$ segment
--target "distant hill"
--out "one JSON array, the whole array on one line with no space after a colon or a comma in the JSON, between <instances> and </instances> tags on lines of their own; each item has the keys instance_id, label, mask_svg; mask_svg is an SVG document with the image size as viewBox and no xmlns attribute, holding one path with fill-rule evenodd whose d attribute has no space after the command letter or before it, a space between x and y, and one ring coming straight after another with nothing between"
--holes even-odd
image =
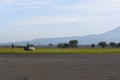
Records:
<instances>
[{"instance_id":1,"label":"distant hill","mask_svg":"<svg viewBox=\"0 0 120 80\"><path fill-rule=\"evenodd\" d=\"M33 44L36 44L41 45L39 44L43 45L46 45L50 43L57 44L63 42L68 42L70 40L78 40L80 44L90 44L97 43L101 41L112 42L112 41L115 42L120 42L120 36L119 38L120 31L120 27L119 27L115 29L102 34L96 35L92 35L82 36L68 37L53 38L47 38L35 39L31 41L27 41L15 42L17 44L22 44L20 45L25 44L29 42Z\"/></svg>"}]
</instances>

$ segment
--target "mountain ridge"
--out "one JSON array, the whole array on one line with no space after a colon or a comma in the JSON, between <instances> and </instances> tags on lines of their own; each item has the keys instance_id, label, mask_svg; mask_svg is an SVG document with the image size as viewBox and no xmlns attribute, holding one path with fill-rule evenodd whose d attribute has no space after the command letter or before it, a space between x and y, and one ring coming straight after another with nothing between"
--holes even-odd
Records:
<instances>
[{"instance_id":1,"label":"mountain ridge","mask_svg":"<svg viewBox=\"0 0 120 80\"><path fill-rule=\"evenodd\" d=\"M120 30L120 26L112 30L106 32L102 34L95 34L83 36L79 36L65 37L51 38L46 38L34 39L30 41L26 41L14 42L16 44L20 44L18 45L23 44L29 43L37 45L48 45L50 43L54 44L63 43L61 42L66 43L70 40L78 40L79 42L79 44L94 44L92 43L96 44L101 41L110 42L120 42L120 37L119 36Z\"/></svg>"}]
</instances>

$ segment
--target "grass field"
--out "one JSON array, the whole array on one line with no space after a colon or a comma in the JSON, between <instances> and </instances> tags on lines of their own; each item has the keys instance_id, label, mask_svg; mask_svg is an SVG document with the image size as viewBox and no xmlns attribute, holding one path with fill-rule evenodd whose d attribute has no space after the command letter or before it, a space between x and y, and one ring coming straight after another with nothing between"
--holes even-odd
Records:
<instances>
[{"instance_id":1,"label":"grass field","mask_svg":"<svg viewBox=\"0 0 120 80\"><path fill-rule=\"evenodd\" d=\"M20 48L13 48L15 49L7 48L0 48L0 54L109 54L120 53L120 49L118 48L103 48L105 49L99 48L38 48L34 51L25 51L24 49Z\"/></svg>"}]
</instances>

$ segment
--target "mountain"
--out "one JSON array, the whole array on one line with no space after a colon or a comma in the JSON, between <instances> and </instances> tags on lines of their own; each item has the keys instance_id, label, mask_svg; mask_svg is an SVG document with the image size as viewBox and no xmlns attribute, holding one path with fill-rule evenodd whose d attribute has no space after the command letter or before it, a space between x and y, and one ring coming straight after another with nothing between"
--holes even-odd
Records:
<instances>
[{"instance_id":1,"label":"mountain","mask_svg":"<svg viewBox=\"0 0 120 80\"><path fill-rule=\"evenodd\" d=\"M42 44L40 45L46 45L50 43L57 44L63 42L64 42L64 43L69 41L70 40L78 40L80 44L90 44L97 43L101 41L110 42L120 42L120 36L119 38L120 31L120 27L116 27L118 28L109 31L102 34L94 35L81 36L69 37L55 38L47 38L35 39L31 41L27 41L15 42L15 44L20 44L18 45L23 44L25 44L29 42L29 43L34 44L38 44L36 45L40 44L38 45Z\"/></svg>"}]
</instances>

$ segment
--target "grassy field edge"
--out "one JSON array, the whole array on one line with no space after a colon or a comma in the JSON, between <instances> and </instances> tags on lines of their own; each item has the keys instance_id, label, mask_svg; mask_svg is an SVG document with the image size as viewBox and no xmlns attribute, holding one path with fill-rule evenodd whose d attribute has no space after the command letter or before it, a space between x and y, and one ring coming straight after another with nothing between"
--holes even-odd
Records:
<instances>
[{"instance_id":1,"label":"grassy field edge","mask_svg":"<svg viewBox=\"0 0 120 80\"><path fill-rule=\"evenodd\" d=\"M0 48L0 54L113 54L117 53L118 55L120 53L120 49L118 48L38 48L34 51L25 51L24 49L20 48L13 48L15 49L7 48Z\"/></svg>"}]
</instances>

